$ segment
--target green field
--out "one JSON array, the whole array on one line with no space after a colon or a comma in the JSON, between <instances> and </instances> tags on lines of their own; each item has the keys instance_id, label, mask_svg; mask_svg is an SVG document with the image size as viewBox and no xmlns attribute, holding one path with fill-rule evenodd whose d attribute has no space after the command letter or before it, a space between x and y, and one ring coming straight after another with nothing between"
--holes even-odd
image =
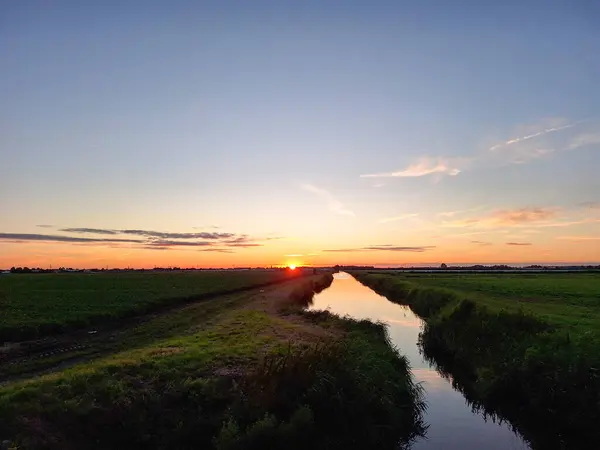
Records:
<instances>
[{"instance_id":1,"label":"green field","mask_svg":"<svg viewBox=\"0 0 600 450\"><path fill-rule=\"evenodd\" d=\"M297 276L300 272L292 273L285 271L250 270L246 271L225 271L148 273L98 273L20 274L0 276L0 342L38 337L42 335L143 313L160 307L284 280Z\"/></svg>"},{"instance_id":2,"label":"green field","mask_svg":"<svg viewBox=\"0 0 600 450\"><path fill-rule=\"evenodd\" d=\"M125 329L119 337L124 348L110 355L38 377L7 383L0 387L0 436L17 449L113 448L244 450L270 448L283 450L369 448L396 449L424 430L421 420L423 405L418 387L413 382L406 359L388 345L383 325L338 318L327 312L305 312L301 306L305 298L331 283L331 274L295 279L251 293L225 295L172 310L151 318L136 329Z\"/></svg>"},{"instance_id":3,"label":"green field","mask_svg":"<svg viewBox=\"0 0 600 450\"><path fill-rule=\"evenodd\" d=\"M597 426L600 421L600 273L492 274L411 274L399 272L356 272L352 273L357 279L393 301L408 305L426 321L420 340L424 355L452 379L473 406L511 421L534 448L600 448L600 431Z\"/></svg>"},{"instance_id":4,"label":"green field","mask_svg":"<svg viewBox=\"0 0 600 450\"><path fill-rule=\"evenodd\" d=\"M550 323L571 329L577 334L600 328L600 273L545 273L541 274L421 274L396 274L399 280L425 287L445 288L462 294L494 310L524 311Z\"/></svg>"}]
</instances>

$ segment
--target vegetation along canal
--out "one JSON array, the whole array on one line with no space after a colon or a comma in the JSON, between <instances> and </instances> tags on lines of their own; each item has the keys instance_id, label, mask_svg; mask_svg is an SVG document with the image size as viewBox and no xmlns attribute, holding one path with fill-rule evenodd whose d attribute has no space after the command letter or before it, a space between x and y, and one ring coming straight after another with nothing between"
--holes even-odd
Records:
<instances>
[{"instance_id":1,"label":"vegetation along canal","mask_svg":"<svg viewBox=\"0 0 600 450\"><path fill-rule=\"evenodd\" d=\"M409 359L414 377L424 387L427 406L424 419L428 427L425 437L414 442L411 448L415 450L427 450L440 449L459 450L485 448L489 450L499 449L529 449L528 445L505 423L500 423L474 410L458 390L454 389L450 380L445 378L422 356L418 346L418 338L424 322L411 311L409 307L393 303L359 282L347 273L337 273L331 287L314 297L310 309L317 310L329 309L333 313L350 316L357 319L367 319L384 322L388 325L388 335L391 342Z\"/></svg>"}]
</instances>

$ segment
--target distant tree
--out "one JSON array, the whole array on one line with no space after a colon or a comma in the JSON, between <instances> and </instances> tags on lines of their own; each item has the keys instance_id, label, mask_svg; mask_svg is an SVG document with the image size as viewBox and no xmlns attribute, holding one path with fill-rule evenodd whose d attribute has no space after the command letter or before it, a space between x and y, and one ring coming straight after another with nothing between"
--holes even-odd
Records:
<instances>
[{"instance_id":1,"label":"distant tree","mask_svg":"<svg viewBox=\"0 0 600 450\"><path fill-rule=\"evenodd\" d=\"M443 262L440 266L440 269L447 269L447 265L444 263Z\"/></svg>"}]
</instances>

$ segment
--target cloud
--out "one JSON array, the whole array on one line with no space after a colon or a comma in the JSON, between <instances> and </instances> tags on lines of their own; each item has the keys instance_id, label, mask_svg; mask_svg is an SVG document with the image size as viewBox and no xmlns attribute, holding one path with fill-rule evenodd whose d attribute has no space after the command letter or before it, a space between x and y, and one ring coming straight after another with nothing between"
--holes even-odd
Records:
<instances>
[{"instance_id":1,"label":"cloud","mask_svg":"<svg viewBox=\"0 0 600 450\"><path fill-rule=\"evenodd\" d=\"M513 246L531 246L532 244L533 243L523 242L507 242L506 245Z\"/></svg>"},{"instance_id":2,"label":"cloud","mask_svg":"<svg viewBox=\"0 0 600 450\"><path fill-rule=\"evenodd\" d=\"M490 151L494 151L500 148L516 144L520 142L535 138L546 134L562 130L573 127L575 125L580 122L576 122L561 126L557 126L549 128L547 128L535 133L523 136L512 138L504 142L495 145L489 148Z\"/></svg>"},{"instance_id":3,"label":"cloud","mask_svg":"<svg viewBox=\"0 0 600 450\"><path fill-rule=\"evenodd\" d=\"M412 177L420 177L433 174L444 174L452 176L458 175L461 171L452 160L441 158L437 158L423 157L416 162L410 165L406 168L398 171L381 173L367 174L360 175L361 178Z\"/></svg>"},{"instance_id":4,"label":"cloud","mask_svg":"<svg viewBox=\"0 0 600 450\"><path fill-rule=\"evenodd\" d=\"M364 250L381 250L386 251L407 252L423 252L436 247L434 246L413 246L409 247L391 246L373 246L369 247L365 247Z\"/></svg>"},{"instance_id":5,"label":"cloud","mask_svg":"<svg viewBox=\"0 0 600 450\"><path fill-rule=\"evenodd\" d=\"M547 208L539 208L522 208L514 210L504 210L496 212L492 217L499 222L505 224L515 224L536 222L554 217L556 214L556 210Z\"/></svg>"},{"instance_id":6,"label":"cloud","mask_svg":"<svg viewBox=\"0 0 600 450\"><path fill-rule=\"evenodd\" d=\"M586 147L590 145L600 145L600 133L585 133L575 137L569 144L569 150L574 150L582 147Z\"/></svg>"},{"instance_id":7,"label":"cloud","mask_svg":"<svg viewBox=\"0 0 600 450\"><path fill-rule=\"evenodd\" d=\"M489 246L493 244L490 242L480 241L476 240L472 240L471 243L474 244L482 246Z\"/></svg>"},{"instance_id":8,"label":"cloud","mask_svg":"<svg viewBox=\"0 0 600 450\"><path fill-rule=\"evenodd\" d=\"M419 215L416 213L412 213L408 214L404 214L399 216L387 218L383 218L379 220L379 223L387 223L395 221L403 220L409 218L417 217Z\"/></svg>"},{"instance_id":9,"label":"cloud","mask_svg":"<svg viewBox=\"0 0 600 450\"><path fill-rule=\"evenodd\" d=\"M43 228L52 228L55 226L48 224L39 224L37 225L36 226L36 227Z\"/></svg>"},{"instance_id":10,"label":"cloud","mask_svg":"<svg viewBox=\"0 0 600 450\"><path fill-rule=\"evenodd\" d=\"M287 257L301 257L305 255L302 254L287 254L283 256Z\"/></svg>"},{"instance_id":11,"label":"cloud","mask_svg":"<svg viewBox=\"0 0 600 450\"><path fill-rule=\"evenodd\" d=\"M591 218L589 219L584 219L572 221L561 222L543 223L536 226L541 228L566 227L584 224L591 223L596 223L600 222L600 219Z\"/></svg>"},{"instance_id":12,"label":"cloud","mask_svg":"<svg viewBox=\"0 0 600 450\"><path fill-rule=\"evenodd\" d=\"M532 224L543 222L556 216L558 211L554 208L532 207L526 207L510 210L498 210L486 216L465 219L463 220L448 222L442 222L442 226L458 228L467 227L498 227L516 225L522 225L527 224L533 226Z\"/></svg>"},{"instance_id":13,"label":"cloud","mask_svg":"<svg viewBox=\"0 0 600 450\"><path fill-rule=\"evenodd\" d=\"M0 240L7 240L24 242L31 241L62 242L85 243L131 243L142 243L146 241L135 239L105 238L91 238L75 237L55 235L34 234L14 233L0 233Z\"/></svg>"},{"instance_id":14,"label":"cloud","mask_svg":"<svg viewBox=\"0 0 600 450\"><path fill-rule=\"evenodd\" d=\"M198 227L191 227L194 229L207 229L205 228L214 229L218 229L222 228L218 225L208 225L210 226Z\"/></svg>"},{"instance_id":15,"label":"cloud","mask_svg":"<svg viewBox=\"0 0 600 450\"><path fill-rule=\"evenodd\" d=\"M214 245L214 242L204 241L188 241L166 240L156 240L149 243L150 246L163 247L194 247L199 246L201 247Z\"/></svg>"},{"instance_id":16,"label":"cloud","mask_svg":"<svg viewBox=\"0 0 600 450\"><path fill-rule=\"evenodd\" d=\"M161 232L145 230L127 229L71 228L73 227L59 230L68 233L108 236L109 237L91 237L59 235L12 233L0 233L0 240L9 241L13 243L24 243L34 241L57 242L65 242L77 245L96 245L113 246L124 243L135 244L140 244L139 249L158 249L196 247L215 247L215 252L219 249L224 250L230 248L243 248L258 247L264 245L262 241L279 238L273 237L263 239L242 234L209 232L189 233ZM126 237L117 237L122 235Z\"/></svg>"},{"instance_id":17,"label":"cloud","mask_svg":"<svg viewBox=\"0 0 600 450\"><path fill-rule=\"evenodd\" d=\"M315 194L326 201L330 210L335 213L342 215L355 216L354 212L351 211L345 208L343 204L338 200L328 191L310 184L304 184L300 186L304 190Z\"/></svg>"},{"instance_id":18,"label":"cloud","mask_svg":"<svg viewBox=\"0 0 600 450\"><path fill-rule=\"evenodd\" d=\"M235 237L235 234L231 233L206 232L192 233L160 232L147 230L133 229L107 229L85 228L66 228L59 230L63 232L86 234L95 234L110 235L123 234L139 236L151 238L168 239L206 239L211 240L226 239Z\"/></svg>"},{"instance_id":19,"label":"cloud","mask_svg":"<svg viewBox=\"0 0 600 450\"><path fill-rule=\"evenodd\" d=\"M230 254L232 253L236 253L236 252L230 249L222 248L204 248L206 249L201 249L197 251L208 252L228 253Z\"/></svg>"},{"instance_id":20,"label":"cloud","mask_svg":"<svg viewBox=\"0 0 600 450\"><path fill-rule=\"evenodd\" d=\"M559 240L578 241L600 241L600 236L562 236L555 238Z\"/></svg>"},{"instance_id":21,"label":"cloud","mask_svg":"<svg viewBox=\"0 0 600 450\"><path fill-rule=\"evenodd\" d=\"M224 243L227 244L228 246L235 247L240 247L244 248L255 247L263 246L263 244L257 243L252 243L249 242L245 243L229 243L231 244Z\"/></svg>"},{"instance_id":22,"label":"cloud","mask_svg":"<svg viewBox=\"0 0 600 450\"><path fill-rule=\"evenodd\" d=\"M58 231L73 233L78 233L83 234L85 233L90 234L113 235L119 234L116 230L102 229L90 228L65 228Z\"/></svg>"},{"instance_id":23,"label":"cloud","mask_svg":"<svg viewBox=\"0 0 600 450\"><path fill-rule=\"evenodd\" d=\"M600 133L597 120L588 119L568 123L566 119L551 119L542 120L536 124L520 128L513 136L493 145L476 150L468 156L458 157L436 156L424 156L417 159L405 168L394 172L374 173L359 175L363 178L410 177L420 177L429 175L446 176L455 176L470 169L499 167L511 164L523 164L533 160L549 156L554 153L600 144Z\"/></svg>"},{"instance_id":24,"label":"cloud","mask_svg":"<svg viewBox=\"0 0 600 450\"><path fill-rule=\"evenodd\" d=\"M391 244L386 244L382 245L376 245L358 248L331 249L321 250L324 252L349 252L372 251L383 251L406 252L424 252L431 249L435 248L435 246L395 246Z\"/></svg>"}]
</instances>

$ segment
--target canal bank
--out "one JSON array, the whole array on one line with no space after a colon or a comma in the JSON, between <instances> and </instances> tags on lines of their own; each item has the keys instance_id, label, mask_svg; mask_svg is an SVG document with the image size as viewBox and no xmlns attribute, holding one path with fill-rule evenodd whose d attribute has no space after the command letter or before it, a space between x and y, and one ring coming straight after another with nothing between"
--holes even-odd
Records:
<instances>
[{"instance_id":1,"label":"canal bank","mask_svg":"<svg viewBox=\"0 0 600 450\"><path fill-rule=\"evenodd\" d=\"M338 273L330 287L314 297L310 309L315 310L328 310L342 316L347 315L356 319L368 319L385 323L388 328L389 339L409 360L414 378L424 387L427 406L423 421L428 425L426 436L415 441L411 448L415 450L434 450L438 449L463 450L484 448L494 450L508 449L521 450L529 448L519 435L512 431L508 424L501 423L474 410L460 392L453 387L451 379L439 373L432 364L421 355L418 345L419 337L424 322L406 306L393 303L359 282L347 273Z\"/></svg>"}]
</instances>

